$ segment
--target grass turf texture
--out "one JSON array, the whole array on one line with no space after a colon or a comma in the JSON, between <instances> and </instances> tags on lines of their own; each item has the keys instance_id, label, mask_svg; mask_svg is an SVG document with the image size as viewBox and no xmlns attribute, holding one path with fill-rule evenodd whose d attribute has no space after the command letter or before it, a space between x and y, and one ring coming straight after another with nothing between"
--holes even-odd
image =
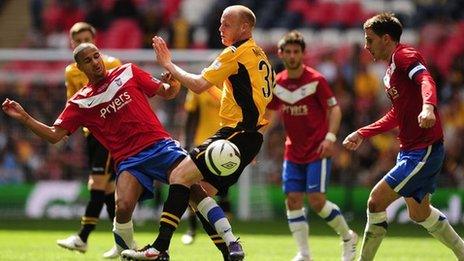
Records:
<instances>
[{"instance_id":1,"label":"grass turf texture","mask_svg":"<svg viewBox=\"0 0 464 261\"><path fill-rule=\"evenodd\" d=\"M113 238L111 232L111 223L102 220L89 238L89 247L87 253L83 254L59 248L56 244L56 239L64 238L75 232L79 225L79 221L45 220L0 220L0 261L15 260L102 260L101 255L113 245ZM290 260L296 252L296 248L285 221L233 222L234 232L240 237L246 253L246 260L254 261L269 260L283 261ZM376 260L455 260L452 252L428 235L422 227L411 224L406 225L392 224L376 256ZM219 253L204 232L198 231L197 239L193 245L185 246L180 242L180 238L186 227L187 222L183 221L172 242L170 250L171 260L178 261L205 261L222 260ZM318 218L313 218L310 224L310 246L314 260L340 260L341 247L339 239L331 229ZM147 222L143 224L135 224L135 238L140 247L152 242L156 234L158 225L154 222ZM351 224L360 236L364 225L362 220ZM456 229L461 236L463 235L463 226L459 225Z\"/></svg>"}]
</instances>

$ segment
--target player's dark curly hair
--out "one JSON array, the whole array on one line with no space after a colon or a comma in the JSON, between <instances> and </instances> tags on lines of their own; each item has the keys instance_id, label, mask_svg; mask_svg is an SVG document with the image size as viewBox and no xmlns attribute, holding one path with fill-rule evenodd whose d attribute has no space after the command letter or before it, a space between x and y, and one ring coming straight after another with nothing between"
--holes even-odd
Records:
<instances>
[{"instance_id":1,"label":"player's dark curly hair","mask_svg":"<svg viewBox=\"0 0 464 261\"><path fill-rule=\"evenodd\" d=\"M278 48L280 51L284 51L283 50L287 44L297 44L301 46L303 52L305 49L305 42L303 36L300 32L296 30L293 30L289 32L278 42Z\"/></svg>"},{"instance_id":2,"label":"player's dark curly hair","mask_svg":"<svg viewBox=\"0 0 464 261\"><path fill-rule=\"evenodd\" d=\"M365 22L363 26L364 30L371 29L376 35L381 36L388 34L395 41L399 43L402 32L403 27L400 21L395 17L393 13L381 13L370 18Z\"/></svg>"}]
</instances>

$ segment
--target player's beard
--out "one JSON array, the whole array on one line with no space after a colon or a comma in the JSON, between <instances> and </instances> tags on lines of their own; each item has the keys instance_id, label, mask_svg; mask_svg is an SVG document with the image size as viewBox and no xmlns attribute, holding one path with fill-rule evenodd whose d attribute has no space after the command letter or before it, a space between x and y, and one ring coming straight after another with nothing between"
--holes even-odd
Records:
<instances>
[{"instance_id":1,"label":"player's beard","mask_svg":"<svg viewBox=\"0 0 464 261\"><path fill-rule=\"evenodd\" d=\"M300 68L301 64L301 61L297 61L291 62L291 61L289 62L284 62L285 67L290 70L295 70L299 68Z\"/></svg>"}]
</instances>

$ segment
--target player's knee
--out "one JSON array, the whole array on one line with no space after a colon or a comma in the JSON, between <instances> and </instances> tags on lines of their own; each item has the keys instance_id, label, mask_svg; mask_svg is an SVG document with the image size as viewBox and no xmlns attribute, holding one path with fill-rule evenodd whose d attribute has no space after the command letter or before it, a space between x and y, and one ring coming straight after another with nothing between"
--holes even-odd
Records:
<instances>
[{"instance_id":1,"label":"player's knee","mask_svg":"<svg viewBox=\"0 0 464 261\"><path fill-rule=\"evenodd\" d=\"M294 210L301 209L303 207L303 203L301 199L297 197L294 197L288 196L286 200L287 208L290 210Z\"/></svg>"},{"instance_id":2,"label":"player's knee","mask_svg":"<svg viewBox=\"0 0 464 261\"><path fill-rule=\"evenodd\" d=\"M198 170L194 164L193 161L189 160L184 160L176 167L170 172L169 177L169 183L172 184L181 184L187 186L191 186L191 185L196 183L202 179L201 173Z\"/></svg>"},{"instance_id":3,"label":"player's knee","mask_svg":"<svg viewBox=\"0 0 464 261\"><path fill-rule=\"evenodd\" d=\"M422 213L414 212L410 211L409 214L410 219L417 223L418 222L423 222L427 217L428 216L424 213Z\"/></svg>"},{"instance_id":4,"label":"player's knee","mask_svg":"<svg viewBox=\"0 0 464 261\"><path fill-rule=\"evenodd\" d=\"M370 196L367 203L368 210L372 213L384 211L384 209L382 209L380 202L376 197Z\"/></svg>"},{"instance_id":5,"label":"player's knee","mask_svg":"<svg viewBox=\"0 0 464 261\"><path fill-rule=\"evenodd\" d=\"M203 190L201 186L195 184L191 186L190 195L190 201L194 203L196 205L203 200L203 199L207 197L207 195L205 191Z\"/></svg>"},{"instance_id":6,"label":"player's knee","mask_svg":"<svg viewBox=\"0 0 464 261\"><path fill-rule=\"evenodd\" d=\"M309 197L308 201L311 208L312 209L316 212L320 212L324 206L326 201L324 198L316 197Z\"/></svg>"},{"instance_id":7,"label":"player's knee","mask_svg":"<svg viewBox=\"0 0 464 261\"><path fill-rule=\"evenodd\" d=\"M185 172L182 170L183 169L178 167L171 171L169 178L169 184L181 184L186 185L187 181L186 183L187 179L185 177Z\"/></svg>"},{"instance_id":8,"label":"player's knee","mask_svg":"<svg viewBox=\"0 0 464 261\"><path fill-rule=\"evenodd\" d=\"M127 200L123 198L119 198L115 201L115 205L116 215L121 218L126 219L131 216L133 209L134 208L132 203Z\"/></svg>"}]
</instances>

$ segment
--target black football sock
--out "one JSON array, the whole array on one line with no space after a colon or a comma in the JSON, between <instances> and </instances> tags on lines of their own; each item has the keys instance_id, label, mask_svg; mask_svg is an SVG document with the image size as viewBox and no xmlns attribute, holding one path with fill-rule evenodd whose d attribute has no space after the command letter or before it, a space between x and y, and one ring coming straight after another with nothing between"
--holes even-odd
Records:
<instances>
[{"instance_id":1,"label":"black football sock","mask_svg":"<svg viewBox=\"0 0 464 261\"><path fill-rule=\"evenodd\" d=\"M85 211L85 215L81 219L81 229L78 235L82 240L83 242L87 242L88 237L90 233L94 230L99 218L100 213L103 207L105 199L105 192L102 190L95 190L91 189L90 192L90 199L88 203Z\"/></svg>"},{"instance_id":2,"label":"black football sock","mask_svg":"<svg viewBox=\"0 0 464 261\"><path fill-rule=\"evenodd\" d=\"M190 211L188 219L189 225L189 231L192 235L193 236L195 235L197 227L197 220L196 213L191 210L191 213Z\"/></svg>"},{"instance_id":3,"label":"black football sock","mask_svg":"<svg viewBox=\"0 0 464 261\"><path fill-rule=\"evenodd\" d=\"M164 205L160 220L159 234L153 244L156 249L160 251L164 251L168 250L173 234L179 224L181 218L188 206L190 193L190 188L183 185L177 184L171 184L169 187L169 191L168 196Z\"/></svg>"},{"instance_id":4,"label":"black football sock","mask_svg":"<svg viewBox=\"0 0 464 261\"><path fill-rule=\"evenodd\" d=\"M224 197L219 197L218 205L221 207L228 217L229 216L231 215L231 204L228 198Z\"/></svg>"},{"instance_id":5,"label":"black football sock","mask_svg":"<svg viewBox=\"0 0 464 261\"><path fill-rule=\"evenodd\" d=\"M106 194L105 197L105 202L106 208L108 215L109 219L111 222L111 224L114 220L115 214L115 193L113 192L109 194Z\"/></svg>"}]
</instances>

